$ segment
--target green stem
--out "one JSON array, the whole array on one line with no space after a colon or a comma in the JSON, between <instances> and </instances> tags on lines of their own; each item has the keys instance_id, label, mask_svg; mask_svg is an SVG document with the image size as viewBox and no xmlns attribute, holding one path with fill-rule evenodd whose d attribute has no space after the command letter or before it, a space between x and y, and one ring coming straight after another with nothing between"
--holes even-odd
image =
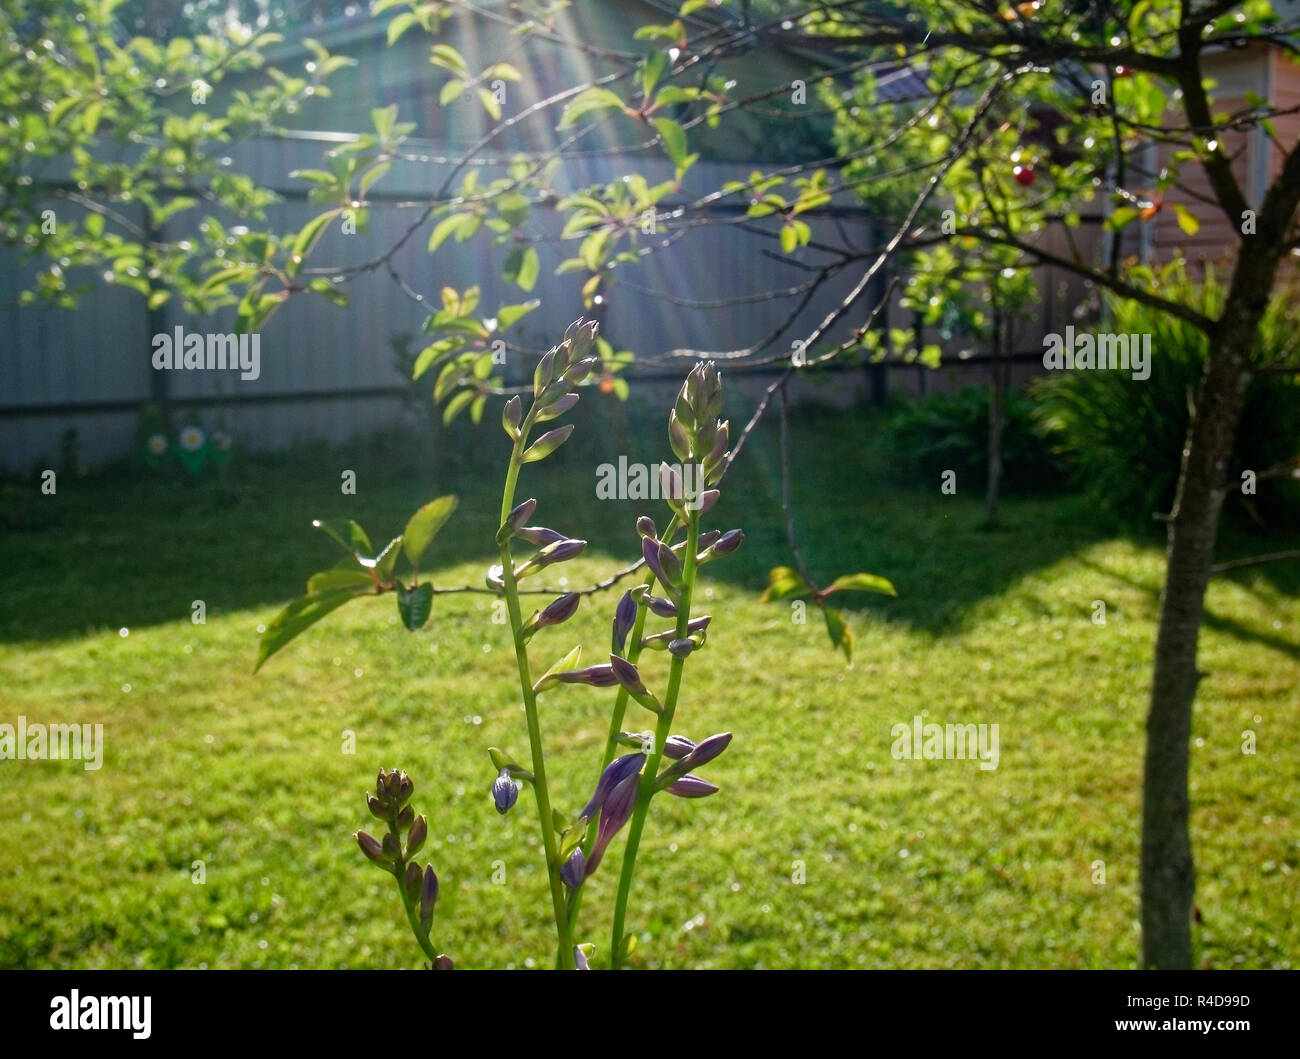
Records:
<instances>
[{"instance_id":1,"label":"green stem","mask_svg":"<svg viewBox=\"0 0 1300 1059\"><path fill-rule=\"evenodd\" d=\"M618 748L617 737L623 729L627 705L630 697L626 688L620 687L615 700L606 744L601 766L601 773L612 761ZM648 608L640 604L629 637L625 658L636 665L642 651L641 644ZM570 931L575 931L584 889L580 888L569 899ZM589 855L595 838L594 821L589 824L581 846L584 856ZM678 516L674 515L664 532L664 539L670 543L680 524ZM648 592L652 590L656 580L654 573L648 570L643 582Z\"/></svg>"},{"instance_id":2,"label":"green stem","mask_svg":"<svg viewBox=\"0 0 1300 1059\"><path fill-rule=\"evenodd\" d=\"M511 625L525 711L532 760L533 786L538 810L558 940L557 968L574 969L570 923L566 908L563 883L560 878L556 838L554 832L539 718L526 646L521 634L522 622L517 583L513 569L509 538L501 544L502 577ZM500 522L504 524L514 505L514 497L520 466L519 457L533 419L530 412L514 445L504 488Z\"/></svg>"},{"instance_id":3,"label":"green stem","mask_svg":"<svg viewBox=\"0 0 1300 1059\"><path fill-rule=\"evenodd\" d=\"M670 734L684 667L684 659L673 656L663 707L656 729L654 746L647 760L640 781L637 803L631 820L617 893L611 937L611 969L620 969L622 963L625 916L641 837L663 754L663 748ZM683 585L677 618L676 635L681 639L687 635L692 597L696 573L700 517L698 511L691 510L688 517L686 545L683 568Z\"/></svg>"},{"instance_id":4,"label":"green stem","mask_svg":"<svg viewBox=\"0 0 1300 1059\"><path fill-rule=\"evenodd\" d=\"M409 924L415 936L418 943L431 963L437 960L439 954L429 938L422 932L413 901L409 898L402 880L405 870L405 861L399 867L397 878L398 887Z\"/></svg>"}]
</instances>

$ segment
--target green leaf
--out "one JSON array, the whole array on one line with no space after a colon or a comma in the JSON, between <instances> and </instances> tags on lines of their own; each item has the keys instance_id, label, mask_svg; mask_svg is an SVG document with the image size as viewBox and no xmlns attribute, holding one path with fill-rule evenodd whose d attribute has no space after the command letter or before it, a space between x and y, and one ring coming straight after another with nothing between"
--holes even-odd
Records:
<instances>
[{"instance_id":1,"label":"green leaf","mask_svg":"<svg viewBox=\"0 0 1300 1059\"><path fill-rule=\"evenodd\" d=\"M295 237L289 262L286 271L291 276L295 275L307 255L325 227L337 214L338 210L331 210L309 220Z\"/></svg>"},{"instance_id":2,"label":"green leaf","mask_svg":"<svg viewBox=\"0 0 1300 1059\"><path fill-rule=\"evenodd\" d=\"M359 181L359 197L364 200L367 196L369 189L391 169L392 162L384 160L378 162L363 173Z\"/></svg>"},{"instance_id":3,"label":"green leaf","mask_svg":"<svg viewBox=\"0 0 1300 1059\"><path fill-rule=\"evenodd\" d=\"M440 43L433 46L431 53L430 62L464 78L468 79L470 75L469 67L462 55L453 47L444 43Z\"/></svg>"},{"instance_id":4,"label":"green leaf","mask_svg":"<svg viewBox=\"0 0 1300 1059\"><path fill-rule=\"evenodd\" d=\"M273 655L312 625L343 604L363 593L362 589L355 587L341 587L297 598L291 603L268 625L259 642L259 650L254 673Z\"/></svg>"},{"instance_id":5,"label":"green leaf","mask_svg":"<svg viewBox=\"0 0 1300 1059\"><path fill-rule=\"evenodd\" d=\"M680 125L674 120L667 118L654 118L652 123L660 135L666 153L676 168L681 169L686 167L686 158L687 146L685 133Z\"/></svg>"},{"instance_id":6,"label":"green leaf","mask_svg":"<svg viewBox=\"0 0 1300 1059\"><path fill-rule=\"evenodd\" d=\"M854 635L840 612L831 608L824 608L823 610L829 635L833 646L843 650L847 661L851 662L854 644Z\"/></svg>"},{"instance_id":7,"label":"green leaf","mask_svg":"<svg viewBox=\"0 0 1300 1059\"><path fill-rule=\"evenodd\" d=\"M646 57L642 71L642 87L646 100L650 98L666 70L668 66L668 55L665 51L655 50Z\"/></svg>"},{"instance_id":8,"label":"green leaf","mask_svg":"<svg viewBox=\"0 0 1300 1059\"><path fill-rule=\"evenodd\" d=\"M502 114L501 107L493 92L485 87L479 87L476 92L480 102L493 121L500 121Z\"/></svg>"},{"instance_id":9,"label":"green leaf","mask_svg":"<svg viewBox=\"0 0 1300 1059\"><path fill-rule=\"evenodd\" d=\"M578 668L581 656L581 645L578 645L550 667L534 685L533 692L538 692L558 682L556 674Z\"/></svg>"},{"instance_id":10,"label":"green leaf","mask_svg":"<svg viewBox=\"0 0 1300 1059\"><path fill-rule=\"evenodd\" d=\"M419 565L426 550L459 505L457 496L449 494L428 502L416 511L407 522L403 535L404 547L409 561L414 565Z\"/></svg>"},{"instance_id":11,"label":"green leaf","mask_svg":"<svg viewBox=\"0 0 1300 1059\"><path fill-rule=\"evenodd\" d=\"M348 295L328 279L324 277L317 277L308 282L307 289L323 297L337 307L346 307L348 303Z\"/></svg>"},{"instance_id":12,"label":"green leaf","mask_svg":"<svg viewBox=\"0 0 1300 1059\"><path fill-rule=\"evenodd\" d=\"M426 582L409 590L399 584L397 591L397 598L399 614L403 623L408 630L414 632L421 628L430 617L433 592L432 583Z\"/></svg>"},{"instance_id":13,"label":"green leaf","mask_svg":"<svg viewBox=\"0 0 1300 1059\"><path fill-rule=\"evenodd\" d=\"M439 98L440 106L446 106L462 95L466 87L465 82L458 78L452 78L445 83L440 91Z\"/></svg>"},{"instance_id":14,"label":"green leaf","mask_svg":"<svg viewBox=\"0 0 1300 1059\"><path fill-rule=\"evenodd\" d=\"M387 43L390 48L408 28L416 22L417 17L414 12L407 11L397 15L390 21L387 31Z\"/></svg>"},{"instance_id":15,"label":"green leaf","mask_svg":"<svg viewBox=\"0 0 1300 1059\"><path fill-rule=\"evenodd\" d=\"M1198 219L1181 203L1174 203L1173 205L1178 225L1187 236L1194 236L1199 230L1200 224Z\"/></svg>"},{"instance_id":16,"label":"green leaf","mask_svg":"<svg viewBox=\"0 0 1300 1059\"><path fill-rule=\"evenodd\" d=\"M453 232L457 231L464 219L465 214L453 213L440 220L433 230L429 239L427 248L430 253L434 252Z\"/></svg>"},{"instance_id":17,"label":"green leaf","mask_svg":"<svg viewBox=\"0 0 1300 1059\"><path fill-rule=\"evenodd\" d=\"M873 592L896 597L897 593L891 582L885 578L872 574L859 572L838 577L824 590L823 595L844 590Z\"/></svg>"},{"instance_id":18,"label":"green leaf","mask_svg":"<svg viewBox=\"0 0 1300 1059\"><path fill-rule=\"evenodd\" d=\"M494 767L499 772L502 770L520 767L513 757L496 746L487 748Z\"/></svg>"},{"instance_id":19,"label":"green leaf","mask_svg":"<svg viewBox=\"0 0 1300 1059\"><path fill-rule=\"evenodd\" d=\"M1112 231L1118 231L1122 229L1138 216L1138 210L1131 207L1116 207L1106 220L1106 227Z\"/></svg>"},{"instance_id":20,"label":"green leaf","mask_svg":"<svg viewBox=\"0 0 1300 1059\"><path fill-rule=\"evenodd\" d=\"M503 270L504 277L526 291L531 291L535 285L540 271L540 259L534 246L517 246L512 249L507 257Z\"/></svg>"},{"instance_id":21,"label":"green leaf","mask_svg":"<svg viewBox=\"0 0 1300 1059\"><path fill-rule=\"evenodd\" d=\"M445 407L443 417L444 423L450 423L460 411L461 411L475 398L475 391L468 389L460 392L450 399Z\"/></svg>"},{"instance_id":22,"label":"green leaf","mask_svg":"<svg viewBox=\"0 0 1300 1059\"><path fill-rule=\"evenodd\" d=\"M358 558L363 555L370 555L373 551L373 545L363 529L355 521L347 519L332 519L328 520L314 520L312 526L321 530Z\"/></svg>"},{"instance_id":23,"label":"green leaf","mask_svg":"<svg viewBox=\"0 0 1300 1059\"><path fill-rule=\"evenodd\" d=\"M535 309L540 305L540 300L534 299L524 303L502 306L497 312L497 332L504 332L520 319Z\"/></svg>"},{"instance_id":24,"label":"green leaf","mask_svg":"<svg viewBox=\"0 0 1300 1059\"><path fill-rule=\"evenodd\" d=\"M780 243L782 251L787 254L793 253L798 248L798 235L792 224L788 223L782 227L780 234Z\"/></svg>"},{"instance_id":25,"label":"green leaf","mask_svg":"<svg viewBox=\"0 0 1300 1059\"><path fill-rule=\"evenodd\" d=\"M345 564L315 573L307 580L307 595L317 595L327 591L342 588L352 588L360 590L369 590L374 587L373 579L367 571L345 561Z\"/></svg>"},{"instance_id":26,"label":"green leaf","mask_svg":"<svg viewBox=\"0 0 1300 1059\"><path fill-rule=\"evenodd\" d=\"M760 602L764 603L811 594L813 589L800 574L790 567L780 566L769 571L769 585L760 597Z\"/></svg>"},{"instance_id":27,"label":"green leaf","mask_svg":"<svg viewBox=\"0 0 1300 1059\"><path fill-rule=\"evenodd\" d=\"M595 111L613 108L623 109L624 103L620 97L609 89L594 86L583 91L567 105L557 128L561 130L569 128L585 115Z\"/></svg>"},{"instance_id":28,"label":"green leaf","mask_svg":"<svg viewBox=\"0 0 1300 1059\"><path fill-rule=\"evenodd\" d=\"M371 114L373 124L377 134L381 140L390 138L398 113L398 104L392 104L387 107L372 109Z\"/></svg>"},{"instance_id":29,"label":"green leaf","mask_svg":"<svg viewBox=\"0 0 1300 1059\"><path fill-rule=\"evenodd\" d=\"M363 566L372 566L383 583L387 584L391 582L397 558L402 549L402 537L397 537L390 541L376 558L371 562L363 561Z\"/></svg>"}]
</instances>

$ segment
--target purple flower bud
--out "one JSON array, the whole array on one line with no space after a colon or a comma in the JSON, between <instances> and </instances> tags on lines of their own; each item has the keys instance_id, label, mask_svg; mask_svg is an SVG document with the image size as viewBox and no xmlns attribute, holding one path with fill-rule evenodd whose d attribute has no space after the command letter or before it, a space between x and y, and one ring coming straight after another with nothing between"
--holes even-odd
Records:
<instances>
[{"instance_id":1,"label":"purple flower bud","mask_svg":"<svg viewBox=\"0 0 1300 1059\"><path fill-rule=\"evenodd\" d=\"M619 682L612 665L606 664L598 664L581 669L562 672L554 675L562 682L573 684L582 684L595 687L609 687Z\"/></svg>"},{"instance_id":2,"label":"purple flower bud","mask_svg":"<svg viewBox=\"0 0 1300 1059\"><path fill-rule=\"evenodd\" d=\"M420 912L420 920L422 928L427 934L431 924L438 893L438 879L431 865L425 868L422 879L419 902Z\"/></svg>"},{"instance_id":3,"label":"purple flower bud","mask_svg":"<svg viewBox=\"0 0 1300 1059\"><path fill-rule=\"evenodd\" d=\"M644 537L642 543L642 555L647 565L661 583L669 584L659 560L659 541L653 537Z\"/></svg>"},{"instance_id":4,"label":"purple flower bud","mask_svg":"<svg viewBox=\"0 0 1300 1059\"><path fill-rule=\"evenodd\" d=\"M610 663L619 684L629 689L628 691L645 692L645 686L639 675L637 668L634 664L617 655L611 654Z\"/></svg>"},{"instance_id":5,"label":"purple flower bud","mask_svg":"<svg viewBox=\"0 0 1300 1059\"><path fill-rule=\"evenodd\" d=\"M596 838L586 865L585 877L590 877L595 871L609 842L628 821L636 804L640 779L639 774L634 773L622 780L613 788L601 809Z\"/></svg>"},{"instance_id":6,"label":"purple flower bud","mask_svg":"<svg viewBox=\"0 0 1300 1059\"><path fill-rule=\"evenodd\" d=\"M683 764L686 769L698 768L719 756L728 747L733 735L729 732L713 735L703 740L693 748L684 760Z\"/></svg>"},{"instance_id":7,"label":"purple flower bud","mask_svg":"<svg viewBox=\"0 0 1300 1059\"><path fill-rule=\"evenodd\" d=\"M718 541L721 535L720 531L716 530L710 530L700 535L698 540L697 545L701 550L705 550Z\"/></svg>"},{"instance_id":8,"label":"purple flower bud","mask_svg":"<svg viewBox=\"0 0 1300 1059\"><path fill-rule=\"evenodd\" d=\"M575 591L559 597L540 612L537 623L538 627L546 627L560 624L572 617L578 608L581 600L581 595Z\"/></svg>"},{"instance_id":9,"label":"purple flower bud","mask_svg":"<svg viewBox=\"0 0 1300 1059\"><path fill-rule=\"evenodd\" d=\"M675 618L678 612L676 605L670 600L652 596L646 594L644 601L651 612L658 616L666 618Z\"/></svg>"},{"instance_id":10,"label":"purple flower bud","mask_svg":"<svg viewBox=\"0 0 1300 1059\"><path fill-rule=\"evenodd\" d=\"M629 776L636 776L640 771L646 759L646 753L635 753L616 758L603 771L592 797L579 815L580 820L590 821L603 806L611 791L621 782Z\"/></svg>"},{"instance_id":11,"label":"purple flower bud","mask_svg":"<svg viewBox=\"0 0 1300 1059\"><path fill-rule=\"evenodd\" d=\"M561 880L572 889L580 887L585 877L586 861L583 851L579 848L574 851L561 867L559 873Z\"/></svg>"},{"instance_id":12,"label":"purple flower bud","mask_svg":"<svg viewBox=\"0 0 1300 1059\"><path fill-rule=\"evenodd\" d=\"M534 416L536 422L546 422L558 418L577 404L580 398L577 393L566 393L536 410Z\"/></svg>"},{"instance_id":13,"label":"purple flower bud","mask_svg":"<svg viewBox=\"0 0 1300 1059\"><path fill-rule=\"evenodd\" d=\"M691 450L691 439L689 433L678 419L675 413L670 411L668 429L670 445L679 460L685 461L690 458Z\"/></svg>"},{"instance_id":14,"label":"purple flower bud","mask_svg":"<svg viewBox=\"0 0 1300 1059\"><path fill-rule=\"evenodd\" d=\"M667 584L676 587L680 582L682 574L682 566L677 557L666 543L659 541L657 548L659 565L663 573L667 578Z\"/></svg>"},{"instance_id":15,"label":"purple flower bud","mask_svg":"<svg viewBox=\"0 0 1300 1059\"><path fill-rule=\"evenodd\" d=\"M567 539L565 535L555 530L544 527L532 527L520 526L513 531L515 536L538 548L542 548Z\"/></svg>"},{"instance_id":16,"label":"purple flower bud","mask_svg":"<svg viewBox=\"0 0 1300 1059\"><path fill-rule=\"evenodd\" d=\"M522 417L522 404L520 396L516 394L507 401L502 411L502 425L507 434L513 439L517 438Z\"/></svg>"},{"instance_id":17,"label":"purple flower bud","mask_svg":"<svg viewBox=\"0 0 1300 1059\"><path fill-rule=\"evenodd\" d=\"M400 842L394 834L388 833L383 836L381 847L383 855L386 859L395 863L401 859L401 851Z\"/></svg>"},{"instance_id":18,"label":"purple flower bud","mask_svg":"<svg viewBox=\"0 0 1300 1059\"><path fill-rule=\"evenodd\" d=\"M391 871L392 865L388 858L384 855L383 848L378 840L364 831L358 831L354 835L363 853L375 863Z\"/></svg>"},{"instance_id":19,"label":"purple flower bud","mask_svg":"<svg viewBox=\"0 0 1300 1059\"><path fill-rule=\"evenodd\" d=\"M620 654L624 649L627 637L635 622L637 611L637 604L634 595L630 591L624 593L617 605L613 621L612 632L612 651Z\"/></svg>"},{"instance_id":20,"label":"purple flower bud","mask_svg":"<svg viewBox=\"0 0 1300 1059\"><path fill-rule=\"evenodd\" d=\"M532 517L538 502L534 499L529 499L516 506L507 516L506 520L498 530L497 543L502 544Z\"/></svg>"},{"instance_id":21,"label":"purple flower bud","mask_svg":"<svg viewBox=\"0 0 1300 1059\"><path fill-rule=\"evenodd\" d=\"M372 794L367 794L367 805L372 814L377 818L384 819L387 815L384 805L376 795Z\"/></svg>"},{"instance_id":22,"label":"purple flower bud","mask_svg":"<svg viewBox=\"0 0 1300 1059\"><path fill-rule=\"evenodd\" d=\"M707 489L701 493L699 500L699 509L701 514L706 513L714 507L720 497L720 493L718 489Z\"/></svg>"},{"instance_id":23,"label":"purple flower bud","mask_svg":"<svg viewBox=\"0 0 1300 1059\"><path fill-rule=\"evenodd\" d=\"M435 970L450 970L454 968L453 961L446 954L440 954L433 963L432 968Z\"/></svg>"},{"instance_id":24,"label":"purple flower bud","mask_svg":"<svg viewBox=\"0 0 1300 1059\"><path fill-rule=\"evenodd\" d=\"M665 462L661 462L659 469L661 489L664 498L671 501L681 501L683 497L683 487L681 478L676 469Z\"/></svg>"},{"instance_id":25,"label":"purple flower bud","mask_svg":"<svg viewBox=\"0 0 1300 1059\"><path fill-rule=\"evenodd\" d=\"M564 539L543 548L538 557L544 565L566 561L575 557L585 549L588 541L575 539Z\"/></svg>"},{"instance_id":26,"label":"purple flower bud","mask_svg":"<svg viewBox=\"0 0 1300 1059\"><path fill-rule=\"evenodd\" d=\"M409 858L421 848L427 837L427 818L422 814L415 818L407 838L406 854Z\"/></svg>"},{"instance_id":27,"label":"purple flower bud","mask_svg":"<svg viewBox=\"0 0 1300 1059\"><path fill-rule=\"evenodd\" d=\"M695 648L695 643L689 638L672 639L668 645L668 650L674 657L681 658L687 657Z\"/></svg>"},{"instance_id":28,"label":"purple flower bud","mask_svg":"<svg viewBox=\"0 0 1300 1059\"><path fill-rule=\"evenodd\" d=\"M688 634L692 634L703 631L707 628L711 621L711 615L704 615L689 621L687 627Z\"/></svg>"},{"instance_id":29,"label":"purple flower bud","mask_svg":"<svg viewBox=\"0 0 1300 1059\"><path fill-rule=\"evenodd\" d=\"M408 899L412 901L418 900L421 887L421 870L419 864L413 861L408 863L402 880L405 893Z\"/></svg>"},{"instance_id":30,"label":"purple flower bud","mask_svg":"<svg viewBox=\"0 0 1300 1059\"><path fill-rule=\"evenodd\" d=\"M715 785L690 773L680 778L665 789L670 794L684 798L697 798L706 797L716 792L720 789Z\"/></svg>"},{"instance_id":31,"label":"purple flower bud","mask_svg":"<svg viewBox=\"0 0 1300 1059\"><path fill-rule=\"evenodd\" d=\"M599 357L586 357L576 361L561 375L561 381L568 383L580 383L601 364Z\"/></svg>"},{"instance_id":32,"label":"purple flower bud","mask_svg":"<svg viewBox=\"0 0 1300 1059\"><path fill-rule=\"evenodd\" d=\"M545 354L539 361L534 373L534 396L539 397L552 380L553 375L556 350L552 349Z\"/></svg>"},{"instance_id":33,"label":"purple flower bud","mask_svg":"<svg viewBox=\"0 0 1300 1059\"><path fill-rule=\"evenodd\" d=\"M590 970L588 959L583 949L579 946L575 946L574 953L575 969L580 970Z\"/></svg>"},{"instance_id":34,"label":"purple flower bud","mask_svg":"<svg viewBox=\"0 0 1300 1059\"><path fill-rule=\"evenodd\" d=\"M657 528L653 520L648 516L643 515L638 518L636 524L636 528L639 535L643 538L649 537L654 538L658 538Z\"/></svg>"},{"instance_id":35,"label":"purple flower bud","mask_svg":"<svg viewBox=\"0 0 1300 1059\"><path fill-rule=\"evenodd\" d=\"M688 738L683 736L674 734L669 736L665 743L663 750L664 756L674 760L680 760L688 756L697 744Z\"/></svg>"},{"instance_id":36,"label":"purple flower bud","mask_svg":"<svg viewBox=\"0 0 1300 1059\"><path fill-rule=\"evenodd\" d=\"M519 791L519 787L510 776L509 769L503 769L493 783L492 794L497 811L504 815L513 807L517 800Z\"/></svg>"},{"instance_id":37,"label":"purple flower bud","mask_svg":"<svg viewBox=\"0 0 1300 1059\"><path fill-rule=\"evenodd\" d=\"M732 529L723 534L710 548L714 555L725 555L735 551L740 547L744 539L744 532L739 529Z\"/></svg>"}]
</instances>

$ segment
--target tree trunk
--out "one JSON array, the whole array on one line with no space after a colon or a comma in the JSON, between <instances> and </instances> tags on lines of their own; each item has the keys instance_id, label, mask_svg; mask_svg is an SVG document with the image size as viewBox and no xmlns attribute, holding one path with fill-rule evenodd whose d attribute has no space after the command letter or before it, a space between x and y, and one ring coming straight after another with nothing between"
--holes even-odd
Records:
<instances>
[{"instance_id":1,"label":"tree trunk","mask_svg":"<svg viewBox=\"0 0 1300 1059\"><path fill-rule=\"evenodd\" d=\"M1003 374L1001 365L1004 340L1004 331L1000 312L995 308L993 316L993 337L990 349L991 360L988 427L988 459L985 509L986 519L991 521L996 515L1003 467L1002 458L1002 438L1005 415Z\"/></svg>"},{"instance_id":2,"label":"tree trunk","mask_svg":"<svg viewBox=\"0 0 1300 1059\"><path fill-rule=\"evenodd\" d=\"M1166 579L1161 601L1147 729L1141 847L1142 966L1168 969L1192 967L1190 919L1195 877L1189 832L1188 770L1193 701L1200 675L1196 665L1197 644L1221 511L1226 494L1228 464L1250 374L1250 357L1276 274L1277 255L1266 250L1262 253L1242 253L1217 326L1210 338L1208 357L1188 435L1168 535Z\"/></svg>"}]
</instances>

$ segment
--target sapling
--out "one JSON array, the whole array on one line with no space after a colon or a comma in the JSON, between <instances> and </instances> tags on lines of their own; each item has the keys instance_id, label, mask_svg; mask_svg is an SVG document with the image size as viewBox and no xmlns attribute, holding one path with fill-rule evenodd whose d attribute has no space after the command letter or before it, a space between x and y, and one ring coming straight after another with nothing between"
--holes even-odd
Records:
<instances>
[{"instance_id":1,"label":"sapling","mask_svg":"<svg viewBox=\"0 0 1300 1059\"><path fill-rule=\"evenodd\" d=\"M489 790L498 813L509 814L527 788L536 807L556 937L555 967L587 970L596 946L577 942L582 893L617 836L628 828L609 941L609 967L620 968L631 951L634 936L624 931L640 844L654 797L663 793L684 798L704 798L720 789L697 771L727 749L732 734L719 732L697 743L673 729L687 661L706 644L712 616L692 613L701 566L734 552L744 540L741 530L702 531L701 519L719 499L717 486L729 462L728 424L720 419L723 397L721 374L711 362L699 364L688 374L668 418L668 440L679 465L660 464L661 487L670 512L662 533L647 515L635 521L645 570L641 583L623 593L613 611L610 645L602 660L584 666L578 644L537 677L530 651L537 636L574 616L585 593L566 591L525 618L521 582L584 552L587 541L534 522L538 500L515 501L521 470L550 456L572 435L573 425L539 428L558 419L579 401L578 387L599 370L595 322L576 321L536 366L527 410L521 394L506 401L500 422L510 441L496 542L500 561L487 571L487 587L506 602L529 748L527 766L495 746L488 750L495 774ZM435 588L419 579L419 565L432 540L456 506L455 497L442 497L419 509L400 536L377 552L360 526L350 521L316 523L350 554L342 564L309 578L307 595L293 602L269 625L262 639L258 666L311 624L353 597L395 592L404 625L413 632L427 621ZM591 797L571 820L552 804L538 699L572 683L614 690L610 724ZM414 859L427 834L427 822L408 805L413 786L405 772L382 772L367 805L389 830L380 840L362 831L354 836L366 857L395 878L408 923L432 968L452 966L430 939L438 881L431 864L422 868ZM638 663L646 650L667 652L668 676L661 691L650 687ZM653 715L651 731L627 731L631 703ZM411 574L399 577L396 566L405 554ZM646 627L663 619L671 624L663 629Z\"/></svg>"}]
</instances>

